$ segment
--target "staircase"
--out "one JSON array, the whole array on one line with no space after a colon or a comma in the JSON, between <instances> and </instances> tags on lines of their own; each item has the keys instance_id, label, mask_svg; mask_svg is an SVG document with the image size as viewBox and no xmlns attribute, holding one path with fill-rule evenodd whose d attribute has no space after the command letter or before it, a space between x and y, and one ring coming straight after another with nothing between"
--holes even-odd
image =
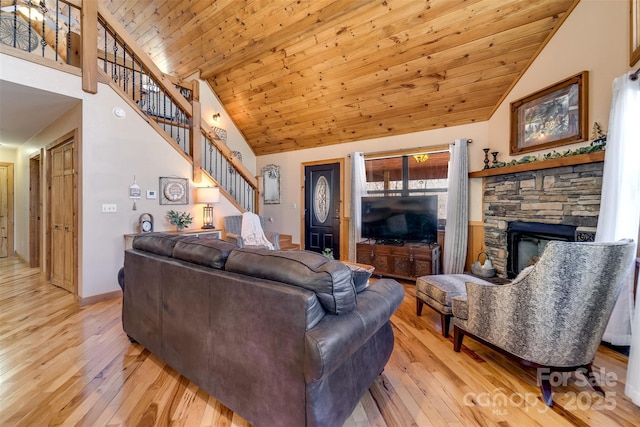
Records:
<instances>
[{"instance_id":1,"label":"staircase","mask_svg":"<svg viewBox=\"0 0 640 427\"><path fill-rule=\"evenodd\" d=\"M292 236L290 235L280 234L279 239L280 250L297 250L301 249L299 244L294 244L292 241Z\"/></svg>"},{"instance_id":2,"label":"staircase","mask_svg":"<svg viewBox=\"0 0 640 427\"><path fill-rule=\"evenodd\" d=\"M9 32L3 40L2 50L9 49L12 55L28 60L82 74L82 88L89 93L97 93L98 81L108 84L131 106L177 151L192 165L194 182L199 184L204 176L220 187L222 195L241 211L257 212L258 184L256 177L245 167L226 143L226 132L222 129L209 127L201 118L198 81L184 81L163 73L137 45L127 31L109 12L104 6L95 2L83 2L59 0L47 7L41 2L39 7L47 22L34 20L31 13L24 16L20 12L16 2L0 10L3 28ZM21 39L26 34L26 43Z\"/></svg>"}]
</instances>

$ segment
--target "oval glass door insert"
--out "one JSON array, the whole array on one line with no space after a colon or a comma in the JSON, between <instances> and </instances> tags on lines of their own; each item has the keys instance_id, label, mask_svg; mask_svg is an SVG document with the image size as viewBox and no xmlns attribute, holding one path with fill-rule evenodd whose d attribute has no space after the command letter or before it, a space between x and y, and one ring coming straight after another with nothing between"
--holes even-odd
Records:
<instances>
[{"instance_id":1,"label":"oval glass door insert","mask_svg":"<svg viewBox=\"0 0 640 427\"><path fill-rule=\"evenodd\" d=\"M314 193L314 213L316 218L320 223L324 223L328 219L329 209L330 191L329 187L328 182L324 176L321 176L317 181Z\"/></svg>"}]
</instances>

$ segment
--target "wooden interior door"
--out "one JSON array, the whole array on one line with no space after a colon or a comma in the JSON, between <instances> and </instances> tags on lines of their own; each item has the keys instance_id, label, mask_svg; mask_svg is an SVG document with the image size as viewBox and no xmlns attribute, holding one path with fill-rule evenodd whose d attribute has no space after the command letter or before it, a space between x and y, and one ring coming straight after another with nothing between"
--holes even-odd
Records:
<instances>
[{"instance_id":1,"label":"wooden interior door","mask_svg":"<svg viewBox=\"0 0 640 427\"><path fill-rule=\"evenodd\" d=\"M51 283L76 294L74 275L75 253L74 236L75 232L74 215L75 198L74 183L74 144L72 141L54 149L51 152L51 252Z\"/></svg>"},{"instance_id":2,"label":"wooden interior door","mask_svg":"<svg viewBox=\"0 0 640 427\"><path fill-rule=\"evenodd\" d=\"M40 155L30 158L30 174L29 205L29 267L34 268L40 266L42 249L42 209L41 186L41 168Z\"/></svg>"},{"instance_id":3,"label":"wooden interior door","mask_svg":"<svg viewBox=\"0 0 640 427\"><path fill-rule=\"evenodd\" d=\"M8 257L9 253L9 184L8 186L9 177L8 166L0 165L0 258Z\"/></svg>"},{"instance_id":4,"label":"wooden interior door","mask_svg":"<svg viewBox=\"0 0 640 427\"><path fill-rule=\"evenodd\" d=\"M340 259L340 223L341 219L340 206L340 167L339 163L305 166L305 250L313 251L322 253L325 249L332 249L334 259Z\"/></svg>"}]
</instances>

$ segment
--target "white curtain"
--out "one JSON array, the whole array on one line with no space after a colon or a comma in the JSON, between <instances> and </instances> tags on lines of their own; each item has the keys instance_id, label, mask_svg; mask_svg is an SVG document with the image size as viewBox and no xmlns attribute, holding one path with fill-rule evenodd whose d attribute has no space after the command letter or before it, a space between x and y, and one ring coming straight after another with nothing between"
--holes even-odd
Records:
<instances>
[{"instance_id":1,"label":"white curtain","mask_svg":"<svg viewBox=\"0 0 640 427\"><path fill-rule=\"evenodd\" d=\"M349 261L356 262L356 243L361 240L361 197L367 195L364 153L360 152L351 153L351 198L350 221L349 246Z\"/></svg>"},{"instance_id":2,"label":"white curtain","mask_svg":"<svg viewBox=\"0 0 640 427\"><path fill-rule=\"evenodd\" d=\"M613 94L609 120L609 128L605 156L601 203L596 235L596 241L614 241L624 238L637 239L640 221L640 81L631 81L628 73L615 79L613 83ZM633 281L633 263L629 268L629 274L623 286L602 339L615 345L631 345L625 393L630 396L636 405L640 405L640 318L638 309L634 318Z\"/></svg>"},{"instance_id":3,"label":"white curtain","mask_svg":"<svg viewBox=\"0 0 640 427\"><path fill-rule=\"evenodd\" d=\"M457 139L451 146L450 165L448 171L447 207L443 267L445 274L458 274L463 273L467 254L468 222L468 168L467 139Z\"/></svg>"}]
</instances>

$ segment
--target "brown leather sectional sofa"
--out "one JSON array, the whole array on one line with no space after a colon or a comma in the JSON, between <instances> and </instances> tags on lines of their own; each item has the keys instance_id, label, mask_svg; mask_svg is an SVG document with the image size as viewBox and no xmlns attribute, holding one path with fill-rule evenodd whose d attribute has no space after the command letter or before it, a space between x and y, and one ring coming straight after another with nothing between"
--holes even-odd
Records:
<instances>
[{"instance_id":1,"label":"brown leather sectional sofa","mask_svg":"<svg viewBox=\"0 0 640 427\"><path fill-rule=\"evenodd\" d=\"M403 288L393 279L380 279L357 294L350 269L343 263L328 260L320 254L303 251L274 251L238 248L233 244L216 239L166 235L160 232L135 237L133 248L125 252L123 314L123 327L128 335L235 412L257 426L341 426L388 361L393 348L394 337L389 320L403 299Z\"/></svg>"}]
</instances>

